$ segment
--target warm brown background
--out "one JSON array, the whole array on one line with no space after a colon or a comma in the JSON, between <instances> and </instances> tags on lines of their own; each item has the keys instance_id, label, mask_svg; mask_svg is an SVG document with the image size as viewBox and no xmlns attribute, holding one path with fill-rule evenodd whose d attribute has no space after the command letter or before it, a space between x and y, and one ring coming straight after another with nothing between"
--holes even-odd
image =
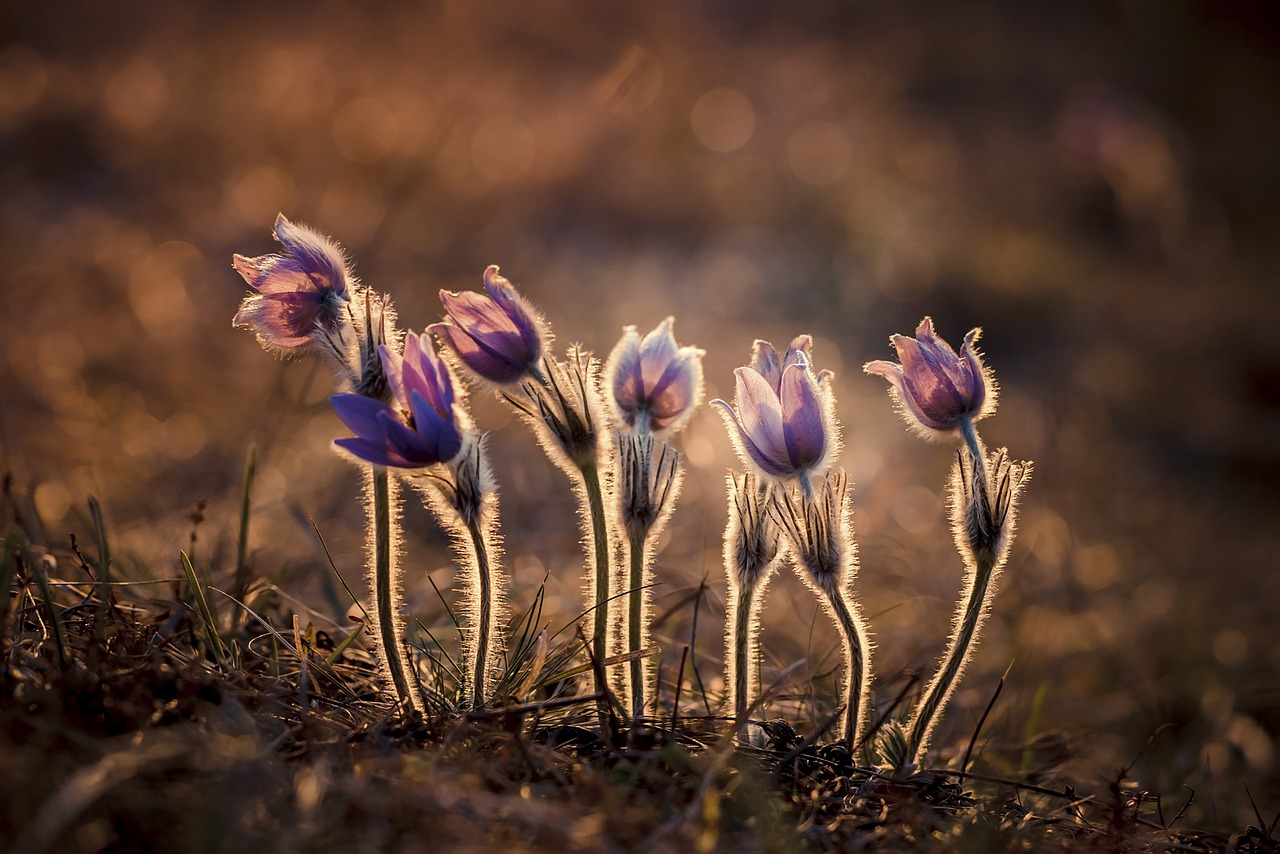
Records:
<instances>
[{"instance_id":1,"label":"warm brown background","mask_svg":"<svg viewBox=\"0 0 1280 854\"><path fill-rule=\"evenodd\" d=\"M988 770L1019 776L1069 751L1077 780L1099 780L1129 761L1163 723L1131 773L1174 798L1193 785L1201 824L1241 827L1247 782L1265 811L1280 807L1277 483L1280 475L1280 367L1275 337L1280 15L1268 1L914 4L868 2L428 3L414 11L379 3L83 2L6 4L0 12L0 449L19 493L33 498L54 546L83 531L86 495L104 499L129 576L175 576L177 549L191 547L191 509L208 501L195 549L202 571L226 578L244 454L252 441L262 452L252 539L256 570L329 621L325 568L304 517L315 516L351 582L359 583L360 516L354 470L327 450L342 428L324 404L329 379L309 363L277 363L229 323L243 292L229 255L267 253L277 210L335 235L367 281L394 294L406 324L419 329L440 316L436 290L478 287L484 265L497 262L547 314L561 339L608 352L624 323L648 328L675 313L678 339L707 349L708 397L727 396L752 340L814 333L818 366L835 369L863 563L859 589L876 631L882 701L938 653L959 580L940 495L950 453L905 434L878 380L859 370L928 312L952 342L979 323L1004 396L984 436L1037 463L1020 533L986 639L939 740L961 744L1010 660L1010 682L989 726ZM475 407L492 437L518 605L526 604L545 571L560 620L578 605L576 534L562 476L535 452L525 430L487 399ZM705 410L682 437L691 473L660 564L659 606L677 603L705 574L712 588L700 621L697 663L712 689L719 678L721 478L733 459L718 417ZM766 618L767 674L809 654L818 672L832 667L831 634L808 593L791 576L776 585ZM447 623L421 572L451 583L443 542L421 511L410 509L410 599L429 626ZM690 638L687 605L660 630L673 650Z\"/></svg>"}]
</instances>

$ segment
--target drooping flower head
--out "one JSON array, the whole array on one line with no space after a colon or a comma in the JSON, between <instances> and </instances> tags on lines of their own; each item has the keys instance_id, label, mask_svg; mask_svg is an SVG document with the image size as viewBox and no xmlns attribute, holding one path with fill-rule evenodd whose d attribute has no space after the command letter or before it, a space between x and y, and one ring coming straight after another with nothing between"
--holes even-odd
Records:
<instances>
[{"instance_id":1,"label":"drooping flower head","mask_svg":"<svg viewBox=\"0 0 1280 854\"><path fill-rule=\"evenodd\" d=\"M642 434L649 432L678 431L687 423L700 401L702 389L702 358L705 352L695 347L679 347L672 333L674 318L669 317L641 339L634 326L628 326L606 362L605 381L609 392L609 405L620 422Z\"/></svg>"},{"instance_id":2,"label":"drooping flower head","mask_svg":"<svg viewBox=\"0 0 1280 854\"><path fill-rule=\"evenodd\" d=\"M394 406L362 395L344 394L331 396L329 400L339 417L357 436L335 440L335 444L360 458L377 465L401 468L424 468L454 459L462 449L466 415L455 404L455 394L448 366L437 356L430 337L411 333L406 336L403 356L385 345L379 348L385 373L394 398Z\"/></svg>"},{"instance_id":3,"label":"drooping flower head","mask_svg":"<svg viewBox=\"0 0 1280 854\"><path fill-rule=\"evenodd\" d=\"M835 421L828 372L816 376L810 360L811 338L801 335L793 341L781 366L773 345L763 341L755 342L751 366L736 369L735 406L716 400L741 460L767 477L781 482L796 477L807 495L811 476L819 476L827 469L839 443Z\"/></svg>"},{"instance_id":4,"label":"drooping flower head","mask_svg":"<svg viewBox=\"0 0 1280 854\"><path fill-rule=\"evenodd\" d=\"M549 337L544 322L537 312L499 272L499 267L491 264L484 273L484 284L487 295L476 292L439 292L447 314L446 321L429 326L427 331L438 336L451 348L465 368L481 379L500 386L511 386L528 376L541 374L539 364Z\"/></svg>"},{"instance_id":5,"label":"drooping flower head","mask_svg":"<svg viewBox=\"0 0 1280 854\"><path fill-rule=\"evenodd\" d=\"M867 373L881 375L891 383L891 391L908 426L927 437L951 433L961 427L966 420L972 423L995 412L997 400L997 389L989 370L984 366L975 345L981 333L980 327L968 332L958 356L948 343L935 334L931 318L925 317L918 326L915 339L895 334L890 339L901 363L879 360L867 363L863 368Z\"/></svg>"},{"instance_id":6,"label":"drooping flower head","mask_svg":"<svg viewBox=\"0 0 1280 854\"><path fill-rule=\"evenodd\" d=\"M345 258L334 242L307 226L291 222L280 213L275 222L273 235L282 245L285 252L250 258L238 254L233 256L233 266L255 292L245 298L232 324L252 329L266 348L283 352L296 352L318 349L342 362L346 357L345 330L351 322L349 303L355 282Z\"/></svg>"}]
</instances>

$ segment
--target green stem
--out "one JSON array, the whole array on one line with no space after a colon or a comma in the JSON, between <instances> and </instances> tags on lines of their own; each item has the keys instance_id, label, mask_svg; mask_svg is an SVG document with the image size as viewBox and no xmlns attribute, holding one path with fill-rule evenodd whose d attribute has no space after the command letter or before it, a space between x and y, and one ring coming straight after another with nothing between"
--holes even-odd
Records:
<instances>
[{"instance_id":1,"label":"green stem","mask_svg":"<svg viewBox=\"0 0 1280 854\"><path fill-rule=\"evenodd\" d=\"M473 708L480 709L487 700L489 650L491 641L492 605L492 579L488 552L480 520L475 518L467 522L475 555L477 584L479 589L477 623L476 629L477 635L473 676L472 695Z\"/></svg>"},{"instance_id":2,"label":"green stem","mask_svg":"<svg viewBox=\"0 0 1280 854\"><path fill-rule=\"evenodd\" d=\"M374 467L371 472L374 536L374 602L379 634L380 652L391 678L397 701L407 709L414 708L408 677L407 655L401 640L400 624L394 605L393 550L391 532L391 502L389 476L386 470Z\"/></svg>"},{"instance_id":3,"label":"green stem","mask_svg":"<svg viewBox=\"0 0 1280 854\"><path fill-rule=\"evenodd\" d=\"M645 648L645 626L643 616L645 573L645 534L637 532L630 535L629 616L628 620L629 638L629 654L636 655ZM646 661L642 658L634 658L629 662L630 672L630 692L633 718L640 718L647 703Z\"/></svg>"},{"instance_id":4,"label":"green stem","mask_svg":"<svg viewBox=\"0 0 1280 854\"><path fill-rule=\"evenodd\" d=\"M864 694L864 688L868 680L868 660L866 655L867 641L864 628L842 593L838 591L827 594L845 645L846 673L843 735L852 751L865 723L867 698Z\"/></svg>"},{"instance_id":5,"label":"green stem","mask_svg":"<svg viewBox=\"0 0 1280 854\"><path fill-rule=\"evenodd\" d=\"M981 624L995 562L983 559L974 569L974 577L969 596L961 605L962 611L959 628L953 635L937 675L928 687L918 706L909 728L906 755L919 763L944 704L952 691L956 677L969 657L974 639Z\"/></svg>"},{"instance_id":6,"label":"green stem","mask_svg":"<svg viewBox=\"0 0 1280 854\"><path fill-rule=\"evenodd\" d=\"M594 592L595 596L592 644L593 655L602 666L607 657L608 616L610 588L609 581L610 573L606 518L598 469L595 465L585 465L580 470L583 478L592 528L595 574ZM602 694L608 689L606 685L594 685L595 692ZM607 707L607 701L601 700L601 705Z\"/></svg>"}]
</instances>

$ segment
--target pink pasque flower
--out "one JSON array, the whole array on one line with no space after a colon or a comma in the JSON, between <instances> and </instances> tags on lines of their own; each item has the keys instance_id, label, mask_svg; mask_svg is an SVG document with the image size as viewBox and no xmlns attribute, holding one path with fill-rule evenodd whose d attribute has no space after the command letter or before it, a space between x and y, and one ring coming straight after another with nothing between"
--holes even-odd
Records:
<instances>
[{"instance_id":1,"label":"pink pasque flower","mask_svg":"<svg viewBox=\"0 0 1280 854\"><path fill-rule=\"evenodd\" d=\"M233 256L233 266L255 292L245 298L233 321L234 326L252 329L266 348L286 352L321 349L341 360L345 357L344 328L351 323L349 305L354 278L341 251L333 241L305 225L292 223L281 213L274 224L273 235L283 246L284 254L270 254L252 258L237 254Z\"/></svg>"},{"instance_id":2,"label":"pink pasque flower","mask_svg":"<svg viewBox=\"0 0 1280 854\"><path fill-rule=\"evenodd\" d=\"M864 371L882 376L892 385L890 389L908 425L926 437L956 431L967 421L971 423L993 413L997 402L997 389L990 371L983 364L975 346L981 332L979 327L968 332L958 355L947 342L935 335L932 319L926 316L918 326L915 339L895 334L890 339L897 352L900 364L882 360L866 363Z\"/></svg>"},{"instance_id":3,"label":"pink pasque flower","mask_svg":"<svg viewBox=\"0 0 1280 854\"><path fill-rule=\"evenodd\" d=\"M641 339L634 326L627 326L605 364L605 383L610 392L609 404L620 421L640 433L669 431L676 432L684 426L692 415L701 397L703 374L701 360L705 352L695 347L679 347L672 333L674 318L669 317Z\"/></svg>"}]
</instances>

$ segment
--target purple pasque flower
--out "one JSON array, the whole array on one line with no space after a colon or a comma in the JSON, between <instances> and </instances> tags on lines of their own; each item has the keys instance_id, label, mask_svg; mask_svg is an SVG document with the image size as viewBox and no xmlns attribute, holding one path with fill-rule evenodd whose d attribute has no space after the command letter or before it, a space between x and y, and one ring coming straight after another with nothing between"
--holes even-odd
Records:
<instances>
[{"instance_id":1,"label":"purple pasque flower","mask_svg":"<svg viewBox=\"0 0 1280 854\"><path fill-rule=\"evenodd\" d=\"M975 346L981 332L981 328L974 328L966 335L959 355L946 342L936 335L931 318L926 316L918 326L915 339L895 334L890 339L897 352L899 363L881 360L869 362L863 367L867 373L880 375L891 383L891 391L908 425L924 436L933 436L958 430L967 421L971 423L994 412L997 401L997 390L991 373L983 364Z\"/></svg>"},{"instance_id":2,"label":"purple pasque flower","mask_svg":"<svg viewBox=\"0 0 1280 854\"><path fill-rule=\"evenodd\" d=\"M679 347L672 333L674 317L669 317L641 339L634 326L628 326L606 362L605 379L610 405L619 420L640 433L669 431L676 432L685 425L700 401L703 375L701 360L705 352L695 347Z\"/></svg>"},{"instance_id":3,"label":"purple pasque flower","mask_svg":"<svg viewBox=\"0 0 1280 854\"><path fill-rule=\"evenodd\" d=\"M751 366L736 369L735 408L720 399L712 402L720 406L729 433L741 460L776 481L797 477L807 495L810 477L822 474L828 466L838 444L827 375L815 376L809 356L812 341L807 335L794 340L781 367L772 344L764 341L755 342Z\"/></svg>"},{"instance_id":4,"label":"purple pasque flower","mask_svg":"<svg viewBox=\"0 0 1280 854\"><path fill-rule=\"evenodd\" d=\"M464 366L479 378L498 385L512 385L531 375L540 375L540 363L548 336L544 322L536 311L499 272L499 266L489 265L484 274L484 284L487 295L475 292L440 292L440 298L447 312L446 321L429 326L427 331L440 337L453 351Z\"/></svg>"},{"instance_id":5,"label":"purple pasque flower","mask_svg":"<svg viewBox=\"0 0 1280 854\"><path fill-rule=\"evenodd\" d=\"M357 436L335 440L335 444L360 458L377 465L401 468L424 468L454 459L463 447L464 416L460 408L455 407L455 396L449 367L438 357L429 336L410 333L406 336L403 356L385 345L379 348L388 383L393 393L393 405L356 394L336 394L328 399L339 417Z\"/></svg>"},{"instance_id":6,"label":"purple pasque flower","mask_svg":"<svg viewBox=\"0 0 1280 854\"><path fill-rule=\"evenodd\" d=\"M273 235L283 246L284 254L270 254L252 258L234 254L233 266L255 292L245 298L233 322L235 326L253 329L265 348L289 352L316 347L334 349L334 337L342 341L342 327L351 320L348 311L354 280L343 253L333 241L307 226L291 222L281 213L274 224Z\"/></svg>"}]
</instances>

